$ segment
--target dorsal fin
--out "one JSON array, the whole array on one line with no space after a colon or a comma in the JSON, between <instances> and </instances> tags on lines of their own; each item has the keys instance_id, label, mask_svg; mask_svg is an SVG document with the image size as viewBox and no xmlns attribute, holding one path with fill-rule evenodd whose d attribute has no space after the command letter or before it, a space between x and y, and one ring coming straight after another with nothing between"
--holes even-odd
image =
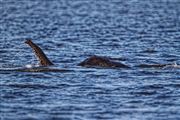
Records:
<instances>
[{"instance_id":1,"label":"dorsal fin","mask_svg":"<svg viewBox=\"0 0 180 120\"><path fill-rule=\"evenodd\" d=\"M24 42L27 44L32 48L39 61L42 66L46 66L53 65L53 64L48 58L39 46L34 43L33 43L31 39L28 39Z\"/></svg>"}]
</instances>

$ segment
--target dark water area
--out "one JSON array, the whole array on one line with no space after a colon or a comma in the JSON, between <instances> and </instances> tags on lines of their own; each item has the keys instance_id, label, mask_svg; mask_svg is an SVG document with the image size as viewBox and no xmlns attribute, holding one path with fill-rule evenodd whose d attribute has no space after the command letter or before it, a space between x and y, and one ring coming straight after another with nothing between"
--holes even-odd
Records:
<instances>
[{"instance_id":1,"label":"dark water area","mask_svg":"<svg viewBox=\"0 0 180 120\"><path fill-rule=\"evenodd\" d=\"M98 120L96 119L109 120L180 120L180 68L171 67L161 68L138 68L137 65L142 64L180 64L180 0L83 0L0 0L0 120L47 120L51 119L56 120ZM53 68L64 70L58 72L48 71L35 72L27 71L16 71L17 69L22 68L28 65L36 65L38 62L31 50L24 42L26 38L30 38L41 47L54 64ZM91 55L97 55L110 57L131 67L128 69L121 68L117 69L93 68L87 68L76 65Z\"/></svg>"}]
</instances>

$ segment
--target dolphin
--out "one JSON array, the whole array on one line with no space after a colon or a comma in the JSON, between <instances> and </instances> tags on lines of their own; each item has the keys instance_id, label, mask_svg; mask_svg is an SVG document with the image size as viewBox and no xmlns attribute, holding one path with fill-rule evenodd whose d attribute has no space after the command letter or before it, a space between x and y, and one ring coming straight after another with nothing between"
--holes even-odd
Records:
<instances>
[{"instance_id":1,"label":"dolphin","mask_svg":"<svg viewBox=\"0 0 180 120\"><path fill-rule=\"evenodd\" d=\"M95 67L112 68L130 68L130 67L126 65L121 63L122 62L117 62L110 59L110 58L94 55L90 57L79 63L78 66L89 67ZM34 43L33 43L31 39L28 39L24 42L27 44L32 48L35 54L39 61L41 66L47 66L54 65L48 58L39 46ZM171 67L180 68L180 66L176 64L139 64L141 65L137 65L136 67L145 68L158 68Z\"/></svg>"},{"instance_id":2,"label":"dolphin","mask_svg":"<svg viewBox=\"0 0 180 120\"><path fill-rule=\"evenodd\" d=\"M123 63L113 61L105 57L98 56L94 55L95 56L92 56L86 59L82 62L78 64L79 66L92 67L105 67L109 68L108 67L112 68L116 67L123 68L130 68L126 65L122 64ZM34 43L33 43L31 39L28 39L24 42L27 44L32 48L36 56L40 62L40 65L43 66L47 66L54 65L48 58L39 46Z\"/></svg>"}]
</instances>

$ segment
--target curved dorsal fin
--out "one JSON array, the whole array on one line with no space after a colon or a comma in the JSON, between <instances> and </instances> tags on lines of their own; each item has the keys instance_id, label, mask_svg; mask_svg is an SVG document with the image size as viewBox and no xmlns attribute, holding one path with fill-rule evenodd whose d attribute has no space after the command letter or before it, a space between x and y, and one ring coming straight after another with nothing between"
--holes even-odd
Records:
<instances>
[{"instance_id":1,"label":"curved dorsal fin","mask_svg":"<svg viewBox=\"0 0 180 120\"><path fill-rule=\"evenodd\" d=\"M29 39L24 42L29 45L33 50L35 54L40 62L40 63L42 66L46 66L53 65L53 64L48 58L39 46L32 42L33 41Z\"/></svg>"}]
</instances>

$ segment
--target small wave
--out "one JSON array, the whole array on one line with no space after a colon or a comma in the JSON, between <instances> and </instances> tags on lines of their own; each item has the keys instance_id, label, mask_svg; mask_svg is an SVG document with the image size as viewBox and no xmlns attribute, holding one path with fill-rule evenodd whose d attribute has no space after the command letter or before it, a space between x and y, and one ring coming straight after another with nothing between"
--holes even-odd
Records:
<instances>
[{"instance_id":1,"label":"small wave","mask_svg":"<svg viewBox=\"0 0 180 120\"><path fill-rule=\"evenodd\" d=\"M170 65L167 65L163 68L180 68L180 64L179 66L175 61L175 63Z\"/></svg>"},{"instance_id":2,"label":"small wave","mask_svg":"<svg viewBox=\"0 0 180 120\"><path fill-rule=\"evenodd\" d=\"M38 84L9 84L4 86L19 88L23 88L21 89L26 88L39 89L54 89L59 88L57 86L53 86Z\"/></svg>"},{"instance_id":3,"label":"small wave","mask_svg":"<svg viewBox=\"0 0 180 120\"><path fill-rule=\"evenodd\" d=\"M2 68L1 67L0 72L70 72L75 70L71 70L63 68L59 68L49 67L45 67L34 65L26 65L25 67L21 67L7 68Z\"/></svg>"},{"instance_id":4,"label":"small wave","mask_svg":"<svg viewBox=\"0 0 180 120\"><path fill-rule=\"evenodd\" d=\"M148 49L142 51L142 53L156 53L157 51L156 50L152 48L148 48Z\"/></svg>"}]
</instances>

